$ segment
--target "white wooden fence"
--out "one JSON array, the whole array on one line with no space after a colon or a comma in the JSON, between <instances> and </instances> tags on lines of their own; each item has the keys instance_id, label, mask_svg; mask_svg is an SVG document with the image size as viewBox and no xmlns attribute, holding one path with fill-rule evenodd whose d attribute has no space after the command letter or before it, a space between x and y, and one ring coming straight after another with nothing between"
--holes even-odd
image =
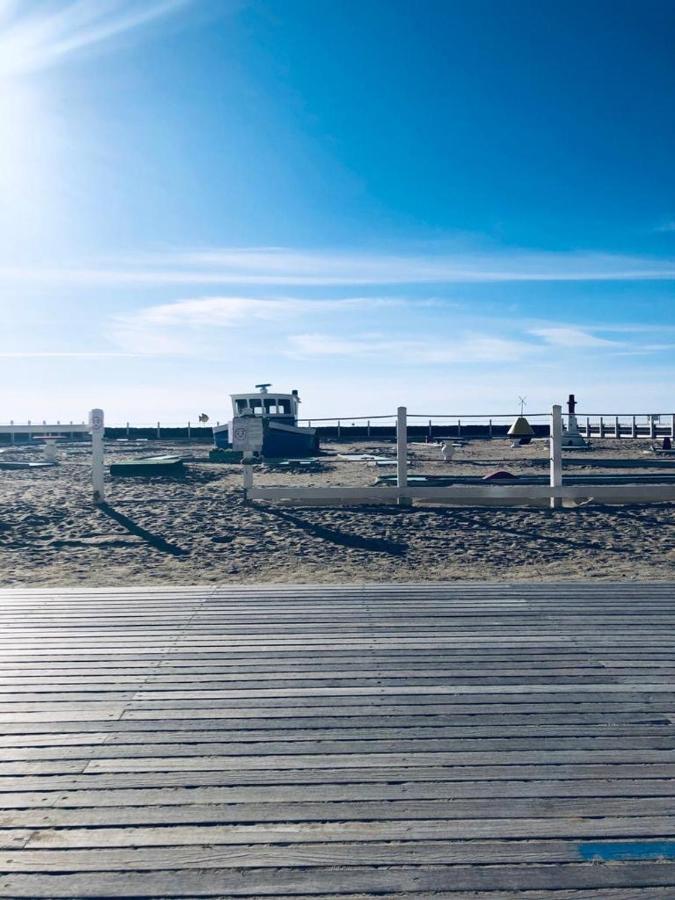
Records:
<instances>
[{"instance_id":1,"label":"white wooden fence","mask_svg":"<svg viewBox=\"0 0 675 900\"><path fill-rule=\"evenodd\" d=\"M447 504L480 505L547 505L553 508L560 508L565 500L574 502L591 501L602 503L645 503L675 500L675 484L636 484L568 485L563 484L561 444L563 434L561 405L554 405L551 412L550 465L550 485L512 484L497 484L433 486L409 486L407 480L407 415L405 407L399 407L397 414L397 484L393 486L324 487L274 486L254 487L251 466L244 466L244 494L247 501L275 501L298 505L355 505L388 504L409 505L415 500Z\"/></svg>"}]
</instances>

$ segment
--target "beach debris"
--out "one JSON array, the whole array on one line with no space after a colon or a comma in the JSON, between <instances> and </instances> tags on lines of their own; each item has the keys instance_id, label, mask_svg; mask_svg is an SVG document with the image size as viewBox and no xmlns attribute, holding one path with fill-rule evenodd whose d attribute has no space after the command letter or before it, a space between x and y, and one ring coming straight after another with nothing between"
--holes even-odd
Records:
<instances>
[{"instance_id":1,"label":"beach debris","mask_svg":"<svg viewBox=\"0 0 675 900\"><path fill-rule=\"evenodd\" d=\"M649 450L644 450L643 453L646 454L654 454L666 456L675 455L675 449L663 447L659 448L654 445L652 445Z\"/></svg>"},{"instance_id":2,"label":"beach debris","mask_svg":"<svg viewBox=\"0 0 675 900\"><path fill-rule=\"evenodd\" d=\"M183 458L177 456L165 455L121 461L110 465L110 475L118 477L141 476L180 476L184 474Z\"/></svg>"},{"instance_id":3,"label":"beach debris","mask_svg":"<svg viewBox=\"0 0 675 900\"><path fill-rule=\"evenodd\" d=\"M343 460L353 462L371 462L396 463L395 457L385 456L369 453L345 453L347 454L338 453L336 458Z\"/></svg>"},{"instance_id":4,"label":"beach debris","mask_svg":"<svg viewBox=\"0 0 675 900\"><path fill-rule=\"evenodd\" d=\"M240 451L236 451L229 449L216 447L209 450L208 458L210 462L225 463L240 463L244 454Z\"/></svg>"},{"instance_id":5,"label":"beach debris","mask_svg":"<svg viewBox=\"0 0 675 900\"><path fill-rule=\"evenodd\" d=\"M320 471L323 467L323 459L319 457L314 457L310 458L286 459L265 459L265 468L272 470L301 471Z\"/></svg>"},{"instance_id":6,"label":"beach debris","mask_svg":"<svg viewBox=\"0 0 675 900\"><path fill-rule=\"evenodd\" d=\"M205 413L201 412L198 417L198 421L202 424L206 424L209 420L209 415Z\"/></svg>"},{"instance_id":7,"label":"beach debris","mask_svg":"<svg viewBox=\"0 0 675 900\"><path fill-rule=\"evenodd\" d=\"M29 462L21 461L0 461L0 469L7 470L17 470L43 468L52 468L57 466L57 463L53 461L48 461L33 461Z\"/></svg>"},{"instance_id":8,"label":"beach debris","mask_svg":"<svg viewBox=\"0 0 675 900\"><path fill-rule=\"evenodd\" d=\"M440 476L412 475L408 474L407 481L408 485L421 485L431 483L451 483L449 479L444 479ZM382 485L391 486L396 484L397 479L397 475L383 475L376 480L376 485Z\"/></svg>"},{"instance_id":9,"label":"beach debris","mask_svg":"<svg viewBox=\"0 0 675 900\"><path fill-rule=\"evenodd\" d=\"M451 460L454 454L455 448L454 444L449 443L444 441L441 445L440 451L442 459L447 463Z\"/></svg>"}]
</instances>

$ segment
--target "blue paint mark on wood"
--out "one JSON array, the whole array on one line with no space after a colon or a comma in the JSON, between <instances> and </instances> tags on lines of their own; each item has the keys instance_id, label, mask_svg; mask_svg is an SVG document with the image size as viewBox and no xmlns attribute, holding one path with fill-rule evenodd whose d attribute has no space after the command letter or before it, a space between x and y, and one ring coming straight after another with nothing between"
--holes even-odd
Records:
<instances>
[{"instance_id":1,"label":"blue paint mark on wood","mask_svg":"<svg viewBox=\"0 0 675 900\"><path fill-rule=\"evenodd\" d=\"M636 860L675 859L675 840L666 840L664 841L632 841L610 842L583 842L578 845L578 850L582 859L589 860L613 861L622 860Z\"/></svg>"}]
</instances>

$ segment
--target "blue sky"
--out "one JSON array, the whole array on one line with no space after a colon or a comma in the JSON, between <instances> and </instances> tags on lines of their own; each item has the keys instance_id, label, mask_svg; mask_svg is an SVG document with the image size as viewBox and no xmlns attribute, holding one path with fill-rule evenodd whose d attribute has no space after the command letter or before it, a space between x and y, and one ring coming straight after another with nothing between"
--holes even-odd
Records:
<instances>
[{"instance_id":1,"label":"blue sky","mask_svg":"<svg viewBox=\"0 0 675 900\"><path fill-rule=\"evenodd\" d=\"M44 0L0 0L0 308L2 312L0 420L81 418L91 406L104 406L110 421L183 421L203 410L225 419L229 393L269 380L279 389L300 388L307 416L389 413L401 402L417 412L511 412L522 393L540 410L576 391L586 411L671 411L675 406L675 113L675 6L668 0L589 2L350 0Z\"/></svg>"}]
</instances>

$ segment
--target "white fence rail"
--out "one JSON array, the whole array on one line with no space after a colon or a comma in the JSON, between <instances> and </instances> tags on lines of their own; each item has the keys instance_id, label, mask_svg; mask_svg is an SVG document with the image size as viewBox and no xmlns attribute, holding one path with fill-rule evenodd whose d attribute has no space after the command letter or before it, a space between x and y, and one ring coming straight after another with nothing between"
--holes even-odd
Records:
<instances>
[{"instance_id":1,"label":"white fence rail","mask_svg":"<svg viewBox=\"0 0 675 900\"><path fill-rule=\"evenodd\" d=\"M342 487L253 487L247 491L248 500L283 501L298 503L396 504L401 500L423 500L448 504L491 505L539 503L546 501L580 501L589 500L605 503L631 503L675 501L675 484L599 485L508 485L453 485L442 487L425 486L413 487L384 486Z\"/></svg>"},{"instance_id":2,"label":"white fence rail","mask_svg":"<svg viewBox=\"0 0 675 900\"><path fill-rule=\"evenodd\" d=\"M254 487L251 466L244 466L244 493L246 501L273 501L307 505L378 504L409 505L415 500L448 504L479 505L548 505L552 508L560 508L564 501L593 501L605 503L634 503L675 501L675 484L635 484L563 485L562 452L562 411L560 405L553 405L550 415L550 485L514 484L423 486L409 486L407 479L407 413L405 407L399 407L397 414L397 482L396 486L320 487L278 486Z\"/></svg>"}]
</instances>

